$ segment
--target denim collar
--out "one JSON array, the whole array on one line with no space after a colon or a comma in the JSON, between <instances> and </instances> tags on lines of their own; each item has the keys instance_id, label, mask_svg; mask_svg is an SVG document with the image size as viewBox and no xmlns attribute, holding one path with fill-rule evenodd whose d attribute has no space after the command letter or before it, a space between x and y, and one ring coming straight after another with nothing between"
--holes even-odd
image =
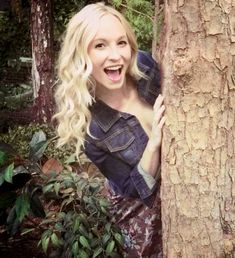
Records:
<instances>
[{"instance_id":1,"label":"denim collar","mask_svg":"<svg viewBox=\"0 0 235 258\"><path fill-rule=\"evenodd\" d=\"M96 101L91 107L91 112L94 120L97 122L104 132L107 132L112 126L121 116L120 112L119 111L112 108L100 100L96 100Z\"/></svg>"}]
</instances>

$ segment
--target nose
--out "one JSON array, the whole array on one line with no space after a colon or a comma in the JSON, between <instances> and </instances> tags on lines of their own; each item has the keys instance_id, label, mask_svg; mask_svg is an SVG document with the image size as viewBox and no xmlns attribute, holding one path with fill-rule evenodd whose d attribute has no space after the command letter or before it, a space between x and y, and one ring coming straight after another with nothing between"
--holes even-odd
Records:
<instances>
[{"instance_id":1,"label":"nose","mask_svg":"<svg viewBox=\"0 0 235 258\"><path fill-rule=\"evenodd\" d=\"M121 56L120 53L120 52L117 46L112 46L111 48L110 46L109 57L111 60L119 60Z\"/></svg>"}]
</instances>

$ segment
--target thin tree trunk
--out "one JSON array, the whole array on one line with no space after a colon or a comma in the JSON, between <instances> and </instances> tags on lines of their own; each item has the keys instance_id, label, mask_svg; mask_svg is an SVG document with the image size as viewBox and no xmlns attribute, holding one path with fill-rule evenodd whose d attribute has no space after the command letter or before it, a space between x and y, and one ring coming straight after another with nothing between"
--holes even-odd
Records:
<instances>
[{"instance_id":1,"label":"thin tree trunk","mask_svg":"<svg viewBox=\"0 0 235 258\"><path fill-rule=\"evenodd\" d=\"M164 37L161 42L160 56L162 61L163 81L163 92L165 99L167 121L164 130L162 153L162 187L161 191L164 252L164 257L171 258L181 257L186 258L202 257L207 258L235 257L235 79L235 0L229 0L170 0L165 0L165 12Z\"/></svg>"},{"instance_id":2,"label":"thin tree trunk","mask_svg":"<svg viewBox=\"0 0 235 258\"><path fill-rule=\"evenodd\" d=\"M31 0L31 27L32 49L32 58L33 56L32 71L33 85L34 91L35 103L38 108L36 115L37 119L46 122L50 120L52 113L53 108L52 95L52 88L54 80L54 63L53 42L52 13L51 0Z\"/></svg>"},{"instance_id":3,"label":"thin tree trunk","mask_svg":"<svg viewBox=\"0 0 235 258\"><path fill-rule=\"evenodd\" d=\"M33 61L32 68L32 77L34 93L34 105L23 109L14 111L8 110L0 110L0 129L6 125L18 123L21 124L26 124L32 122L50 122L53 111L53 96L52 87L54 83L54 57L53 34L52 11L51 0L31 0L31 29L32 51L32 57Z\"/></svg>"},{"instance_id":4,"label":"thin tree trunk","mask_svg":"<svg viewBox=\"0 0 235 258\"><path fill-rule=\"evenodd\" d=\"M159 25L158 27L159 13L160 9L159 0L155 0L154 11L153 28L153 32L152 49L152 56L156 58L158 46L158 39L159 31L158 32Z\"/></svg>"}]
</instances>

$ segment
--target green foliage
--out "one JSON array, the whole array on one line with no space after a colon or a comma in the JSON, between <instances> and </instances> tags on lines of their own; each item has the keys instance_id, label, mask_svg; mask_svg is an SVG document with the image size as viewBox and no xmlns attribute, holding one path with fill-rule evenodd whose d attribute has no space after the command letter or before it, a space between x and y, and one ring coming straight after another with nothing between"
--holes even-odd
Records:
<instances>
[{"instance_id":1,"label":"green foliage","mask_svg":"<svg viewBox=\"0 0 235 258\"><path fill-rule=\"evenodd\" d=\"M12 183L12 180L14 168L14 163L12 163L5 168L4 167L1 174L3 181L1 182L7 181L5 182Z\"/></svg>"},{"instance_id":2,"label":"green foliage","mask_svg":"<svg viewBox=\"0 0 235 258\"><path fill-rule=\"evenodd\" d=\"M119 0L108 1L112 6L118 10L123 13L132 26L136 35L138 43L140 48L144 50L151 50L152 45L153 31L153 27L154 5L154 1L140 0L131 0L127 1ZM71 0L67 1L57 0L54 5L54 16L55 20L54 27L55 39L60 39L70 18L82 8L85 6L85 1ZM91 2L98 2L96 1L88 1Z\"/></svg>"},{"instance_id":3,"label":"green foliage","mask_svg":"<svg viewBox=\"0 0 235 258\"><path fill-rule=\"evenodd\" d=\"M29 199L27 194L23 193L24 194L19 195L16 200L15 205L15 209L17 218L20 223L22 222L26 215L28 215L30 208L30 204Z\"/></svg>"},{"instance_id":4,"label":"green foliage","mask_svg":"<svg viewBox=\"0 0 235 258\"><path fill-rule=\"evenodd\" d=\"M57 0L54 4L54 29L54 34L56 41L59 40L60 42L61 35L64 33L65 29L66 26L71 17L80 10L80 9L84 7L85 3L85 1L81 0L69 0L65 1L61 0Z\"/></svg>"},{"instance_id":5,"label":"green foliage","mask_svg":"<svg viewBox=\"0 0 235 258\"><path fill-rule=\"evenodd\" d=\"M0 141L0 218L1 224L5 225L7 230L10 235L14 235L18 231L20 226L23 221L29 214L31 211L35 216L44 217L45 213L39 197L42 191L40 185L35 184L32 180L32 173L34 174L41 171L37 163L42 156L44 150L47 143L45 139L45 134L41 131L34 134L29 146L30 156L27 160L23 158L8 144L3 141Z\"/></svg>"},{"instance_id":6,"label":"green foliage","mask_svg":"<svg viewBox=\"0 0 235 258\"><path fill-rule=\"evenodd\" d=\"M46 125L31 125L27 127L19 127L19 131L11 129L7 138L16 146L25 145L26 141L31 142L27 146L24 157L20 156L8 143L0 142L0 221L11 235L16 234L32 213L35 216L41 217L39 225L31 226L21 230L22 234L27 234L40 228L41 238L38 245L47 253L50 254L54 253L56 257L89 257L120 257L119 253L123 246L124 241L119 229L114 224L109 214L109 203L101 194L103 183L103 177L89 177L85 172L78 174L72 171L75 163L74 154L64 159L64 170L59 174L52 173L48 174L41 173L41 163L48 148L53 144L54 134L51 128L47 128ZM20 175L28 175L30 176L18 185ZM42 128L48 133L43 133ZM23 142L19 135L24 138Z\"/></svg>"},{"instance_id":7,"label":"green foliage","mask_svg":"<svg viewBox=\"0 0 235 258\"><path fill-rule=\"evenodd\" d=\"M74 152L74 150L72 146L57 148L56 147L56 140L55 129L51 127L47 124L41 124L31 123L31 124L24 126L20 126L10 127L6 133L0 135L0 139L11 145L16 149L17 149L23 158L28 158L30 155L30 145L29 143L33 137L33 135L37 132L41 130L45 133L46 138L49 139L47 143L44 147L46 147L47 148L43 151L43 155L47 157L54 157L60 159L61 161L65 161L70 155L70 154ZM45 142L45 139L42 141Z\"/></svg>"},{"instance_id":8,"label":"green foliage","mask_svg":"<svg viewBox=\"0 0 235 258\"><path fill-rule=\"evenodd\" d=\"M145 0L131 0L127 1L117 0L113 0L112 3L114 7L118 10L123 13L132 26L136 35L138 44L140 49L145 50L151 51L153 35L153 28L154 6L154 2Z\"/></svg>"},{"instance_id":9,"label":"green foliage","mask_svg":"<svg viewBox=\"0 0 235 258\"><path fill-rule=\"evenodd\" d=\"M48 178L48 182L43 189L44 194L48 197L50 201L60 201L60 207L59 211L51 212L47 214L46 219L41 222L41 225L47 225L47 229L43 233L39 244L46 253L49 247L56 250L57 257L69 257L67 258L80 257L120 257L118 254L124 243L123 238L119 231L111 221L108 211L108 202L100 194L102 183L100 178L88 178L86 173L78 174L66 170L60 175Z\"/></svg>"}]
</instances>

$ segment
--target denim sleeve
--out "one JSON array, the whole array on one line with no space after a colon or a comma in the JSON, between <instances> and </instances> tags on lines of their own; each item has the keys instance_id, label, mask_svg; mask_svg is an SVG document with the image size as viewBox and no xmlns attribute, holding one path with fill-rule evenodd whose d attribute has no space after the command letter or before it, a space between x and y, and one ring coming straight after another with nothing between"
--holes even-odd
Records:
<instances>
[{"instance_id":1,"label":"denim sleeve","mask_svg":"<svg viewBox=\"0 0 235 258\"><path fill-rule=\"evenodd\" d=\"M150 189L145 179L138 169L138 163L133 167L114 156L104 151L96 146L92 143L85 143L85 152L87 156L98 168L103 175L109 180L115 191L124 196L141 199L148 207L152 207L155 197L157 185L156 182Z\"/></svg>"}]
</instances>

